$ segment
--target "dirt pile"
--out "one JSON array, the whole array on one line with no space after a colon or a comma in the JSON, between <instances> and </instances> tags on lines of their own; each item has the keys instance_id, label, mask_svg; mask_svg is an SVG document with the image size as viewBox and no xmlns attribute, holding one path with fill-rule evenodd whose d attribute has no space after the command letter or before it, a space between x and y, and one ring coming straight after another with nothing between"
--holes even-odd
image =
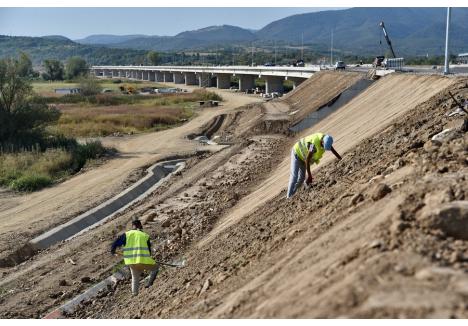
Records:
<instances>
[{"instance_id":1,"label":"dirt pile","mask_svg":"<svg viewBox=\"0 0 468 326\"><path fill-rule=\"evenodd\" d=\"M459 130L452 139L443 142L435 149L428 150L427 142L450 124L461 124L462 118L447 118L448 94L444 90L398 119L384 131L366 139L344 154L342 161L324 166L315 172L315 187L310 191L303 189L291 200L286 200L282 193L244 218L242 222L225 228L211 241L197 247L192 246L184 253L189 264L184 270L162 272L155 287L144 292L138 301L131 299L127 283L120 286L111 298L105 298L83 308L76 317L186 317L450 317L467 318L468 244L461 235L447 233L438 225L425 223L424 214L444 216L463 228L468 185L467 133ZM464 83L450 88L465 91Z\"/></svg>"}]
</instances>

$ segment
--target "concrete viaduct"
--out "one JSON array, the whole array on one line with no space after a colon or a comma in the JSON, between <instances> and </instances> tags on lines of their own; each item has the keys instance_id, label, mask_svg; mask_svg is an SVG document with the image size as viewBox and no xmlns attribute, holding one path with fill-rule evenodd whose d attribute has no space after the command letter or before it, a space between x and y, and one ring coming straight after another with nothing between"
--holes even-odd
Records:
<instances>
[{"instance_id":1,"label":"concrete viaduct","mask_svg":"<svg viewBox=\"0 0 468 326\"><path fill-rule=\"evenodd\" d=\"M91 67L91 73L98 77L113 78L123 78L166 83L170 82L175 84L196 85L200 87L216 87L222 89L226 89L230 88L231 82L231 76L237 76L239 80L239 90L244 91L255 87L255 79L259 78L265 80L265 92L269 94L273 92L283 93L283 81L286 80L292 81L294 87L310 77L316 72L321 70L319 66L301 67L270 67L230 66L214 66L210 67L204 66L95 66Z\"/></svg>"}]
</instances>

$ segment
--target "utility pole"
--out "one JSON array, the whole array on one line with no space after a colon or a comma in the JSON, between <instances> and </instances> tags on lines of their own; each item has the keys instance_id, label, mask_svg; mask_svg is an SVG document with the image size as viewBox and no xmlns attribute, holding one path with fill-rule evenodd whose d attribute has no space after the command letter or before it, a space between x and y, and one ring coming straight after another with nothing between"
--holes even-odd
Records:
<instances>
[{"instance_id":1,"label":"utility pole","mask_svg":"<svg viewBox=\"0 0 468 326\"><path fill-rule=\"evenodd\" d=\"M254 50L253 41L252 43L252 48L251 61L251 65L253 68L254 62Z\"/></svg>"},{"instance_id":2,"label":"utility pole","mask_svg":"<svg viewBox=\"0 0 468 326\"><path fill-rule=\"evenodd\" d=\"M330 58L330 65L333 66L333 35L334 31L332 28L331 35L331 43Z\"/></svg>"},{"instance_id":3,"label":"utility pole","mask_svg":"<svg viewBox=\"0 0 468 326\"><path fill-rule=\"evenodd\" d=\"M276 39L274 42L274 52L275 50L274 55L274 61L276 67L277 61L277 52L276 43Z\"/></svg>"},{"instance_id":4,"label":"utility pole","mask_svg":"<svg viewBox=\"0 0 468 326\"><path fill-rule=\"evenodd\" d=\"M447 14L446 31L446 35L445 54L445 60L444 75L446 75L450 73L449 70L449 33L450 27L451 13L451 9L449 6L447 9Z\"/></svg>"},{"instance_id":5,"label":"utility pole","mask_svg":"<svg viewBox=\"0 0 468 326\"><path fill-rule=\"evenodd\" d=\"M303 37L303 33L302 31L301 38L301 60L303 61L304 58L303 57L304 44L303 40L304 42Z\"/></svg>"}]
</instances>

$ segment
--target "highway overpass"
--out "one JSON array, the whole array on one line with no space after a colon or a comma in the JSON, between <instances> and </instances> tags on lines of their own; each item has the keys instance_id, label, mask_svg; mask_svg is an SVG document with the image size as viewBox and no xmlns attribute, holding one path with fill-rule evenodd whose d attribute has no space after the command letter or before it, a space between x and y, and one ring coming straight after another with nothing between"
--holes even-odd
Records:
<instances>
[{"instance_id":1,"label":"highway overpass","mask_svg":"<svg viewBox=\"0 0 468 326\"><path fill-rule=\"evenodd\" d=\"M296 67L286 67L280 66L270 67L258 66L260 67L242 66L93 66L90 70L96 77L115 78L125 78L151 81L167 83L172 82L176 84L195 85L202 87L215 87L223 89L230 88L231 76L237 76L239 80L239 90L244 91L255 87L255 79L259 78L265 80L265 92L270 93L274 92L283 93L283 81L288 80L292 82L294 88L305 80L312 76L315 72L320 71L320 66Z\"/></svg>"}]
</instances>

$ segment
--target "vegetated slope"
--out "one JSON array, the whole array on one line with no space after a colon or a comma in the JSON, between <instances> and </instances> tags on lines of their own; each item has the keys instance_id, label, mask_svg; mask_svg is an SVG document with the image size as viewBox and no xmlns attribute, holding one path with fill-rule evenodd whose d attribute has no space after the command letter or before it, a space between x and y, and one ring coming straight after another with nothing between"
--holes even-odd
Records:
<instances>
[{"instance_id":1,"label":"vegetated slope","mask_svg":"<svg viewBox=\"0 0 468 326\"><path fill-rule=\"evenodd\" d=\"M102 46L82 45L65 38L55 37L21 37L0 35L0 58L9 57L17 57L21 51L25 52L30 55L31 59L35 65L42 64L43 60L48 59L56 59L64 61L73 56L79 56L85 59L91 65L107 64L122 65L126 65L130 63L144 62L146 51L142 51L131 49L111 49Z\"/></svg>"},{"instance_id":2,"label":"vegetated slope","mask_svg":"<svg viewBox=\"0 0 468 326\"><path fill-rule=\"evenodd\" d=\"M352 8L351 9L326 11L295 15L275 21L267 25L255 34L261 39L280 40L288 40L300 43L303 34L305 42L324 44L329 44L332 29L336 49L351 51L355 53L374 55L380 51L386 51L387 47L379 25L379 21L384 21L396 53L400 55L442 54L445 37L446 8ZM468 19L468 8L453 8L451 31L455 33L452 45L455 52L463 51L467 42L467 28L465 23Z\"/></svg>"},{"instance_id":3,"label":"vegetated slope","mask_svg":"<svg viewBox=\"0 0 468 326\"><path fill-rule=\"evenodd\" d=\"M435 230L430 221L440 203L466 199L466 133L458 131L441 146L434 145L428 139L453 122L459 127L461 119L446 117L449 90L457 92L466 87L466 82L437 76L394 75L385 77L342 109L322 121L314 130L332 131L337 141L336 146L345 159L338 164L323 164L314 171L315 185L311 191L302 190L291 200L284 199L285 181L275 176L289 170L281 162L272 174L276 182L259 180L257 190L246 196L255 198L251 205L245 205L246 192L241 181L259 177L255 169L246 169L248 175L219 170L206 174L203 183L189 184L184 196L154 210L165 215L165 221L146 225L146 229L158 232L160 224L169 242L158 249L163 255L174 250L185 254L188 263L185 269L163 271L152 289L144 290L137 301L131 297L128 281L121 285L111 295L84 305L76 315L80 317L300 317L377 317L388 316L395 317L466 316L466 307L462 299L466 292L466 263L463 255L467 248L466 242L448 237L445 231ZM225 200L233 203L228 215L215 208L214 221L221 219L214 231L195 246L185 240L198 233L199 206L191 204L212 195L213 190L223 192L228 185L234 188L234 194ZM249 167L265 160L258 150L248 156L248 151L226 165L239 171L239 165ZM451 264L454 268L438 269L430 264ZM187 203L186 209L174 208L177 201ZM281 153L289 159L289 145ZM430 210L423 214L420 210L425 203ZM442 198L435 198L440 191L445 194ZM181 242L189 246L184 253Z\"/></svg>"}]
</instances>

